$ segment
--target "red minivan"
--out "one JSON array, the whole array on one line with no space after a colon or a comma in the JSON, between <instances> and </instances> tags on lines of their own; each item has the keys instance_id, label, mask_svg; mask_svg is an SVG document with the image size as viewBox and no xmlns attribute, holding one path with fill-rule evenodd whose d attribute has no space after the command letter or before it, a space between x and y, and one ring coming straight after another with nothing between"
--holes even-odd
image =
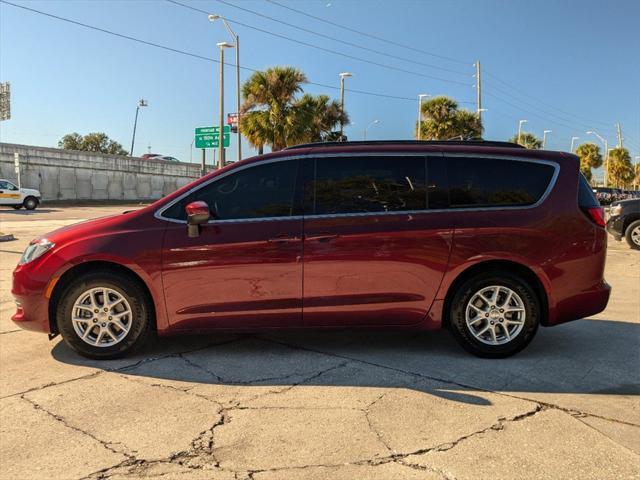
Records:
<instances>
[{"instance_id":1,"label":"red minivan","mask_svg":"<svg viewBox=\"0 0 640 480\"><path fill-rule=\"evenodd\" d=\"M30 242L13 274L13 294L18 305L12 321L27 329L62 335L69 347L90 358L113 358L131 352L155 331L160 335L231 330L344 327L430 329L448 328L464 348L483 357L505 357L519 351L531 341L539 325L550 326L598 313L606 307L611 289L603 278L607 243L602 210L579 169L578 157L567 153L524 149L509 143L388 141L307 144L241 161L201 178L145 208L62 228Z\"/></svg>"}]
</instances>

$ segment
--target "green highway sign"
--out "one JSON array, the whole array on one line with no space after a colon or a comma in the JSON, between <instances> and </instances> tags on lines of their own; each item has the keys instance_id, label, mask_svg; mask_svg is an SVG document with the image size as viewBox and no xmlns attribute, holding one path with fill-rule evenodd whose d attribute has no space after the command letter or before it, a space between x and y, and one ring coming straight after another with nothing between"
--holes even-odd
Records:
<instances>
[{"instance_id":1,"label":"green highway sign","mask_svg":"<svg viewBox=\"0 0 640 480\"><path fill-rule=\"evenodd\" d=\"M219 141L220 131L219 126L212 126L210 127L199 127L195 129L195 148L219 148ZM223 147L228 148L230 144L230 131L231 129L229 125L225 125L223 132Z\"/></svg>"}]
</instances>

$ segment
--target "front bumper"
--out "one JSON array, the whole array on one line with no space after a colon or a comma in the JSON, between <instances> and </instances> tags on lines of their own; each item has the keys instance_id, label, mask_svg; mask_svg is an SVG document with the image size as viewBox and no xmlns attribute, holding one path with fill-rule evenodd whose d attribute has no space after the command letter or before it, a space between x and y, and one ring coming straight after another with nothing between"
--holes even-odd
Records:
<instances>
[{"instance_id":1,"label":"front bumper","mask_svg":"<svg viewBox=\"0 0 640 480\"><path fill-rule=\"evenodd\" d=\"M609 218L607 222L606 227L607 232L613 236L618 242L623 238L624 234L624 230L623 229L624 225L624 221L622 216L615 216Z\"/></svg>"},{"instance_id":2,"label":"front bumper","mask_svg":"<svg viewBox=\"0 0 640 480\"><path fill-rule=\"evenodd\" d=\"M49 279L41 279L36 276L32 276L28 269L24 269L19 266L13 273L13 283L11 292L16 302L17 308L11 319L18 326L26 330L48 333L52 333L49 320L49 299L45 296Z\"/></svg>"}]
</instances>

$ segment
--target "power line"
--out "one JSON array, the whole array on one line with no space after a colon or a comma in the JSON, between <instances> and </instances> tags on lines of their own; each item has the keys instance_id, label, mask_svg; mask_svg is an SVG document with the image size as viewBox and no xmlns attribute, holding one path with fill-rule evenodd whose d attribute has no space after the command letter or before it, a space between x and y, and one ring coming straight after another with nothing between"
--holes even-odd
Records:
<instances>
[{"instance_id":1,"label":"power line","mask_svg":"<svg viewBox=\"0 0 640 480\"><path fill-rule=\"evenodd\" d=\"M152 42L99 27L31 8L23 5L19 5L5 0L0 0L0 3L6 4L27 11L48 17L57 20L103 33L145 45L198 59L220 64L220 61L214 58L208 57L191 52ZM416 102L416 98L400 96L355 89L344 89L353 93L397 100ZM307 84L339 91L339 87L321 83L308 81ZM252 72L256 72L260 70L242 66L241 69ZM224 62L227 66L235 66L235 63ZM458 102L461 103L471 103L469 102Z\"/></svg>"},{"instance_id":2,"label":"power line","mask_svg":"<svg viewBox=\"0 0 640 480\"><path fill-rule=\"evenodd\" d=\"M436 65L420 62L416 60L387 53L386 52L341 39L328 35L278 19L256 11L231 3L225 0L215 0L224 5L247 12L252 14L287 26L323 38L367 51L396 60L400 60L412 64L440 70L469 77L468 72L446 68Z\"/></svg>"},{"instance_id":3,"label":"power line","mask_svg":"<svg viewBox=\"0 0 640 480\"><path fill-rule=\"evenodd\" d=\"M465 65L470 65L472 62L465 61L420 49L412 46L400 43L387 39L334 22L322 18L277 2L273 0L264 0L280 7L325 23L356 34L404 48L427 55Z\"/></svg>"},{"instance_id":4,"label":"power line","mask_svg":"<svg viewBox=\"0 0 640 480\"><path fill-rule=\"evenodd\" d=\"M236 24L279 38L308 47L361 62L377 66L383 68L433 80L466 86L471 84L458 81L429 75L418 72L397 67L367 59L362 58L342 52L299 40L277 33L247 24L226 16L225 19ZM208 14L209 12L192 6L181 3L175 0L166 0L167 2L204 14Z\"/></svg>"},{"instance_id":5,"label":"power line","mask_svg":"<svg viewBox=\"0 0 640 480\"><path fill-rule=\"evenodd\" d=\"M356 34L408 49L413 51L463 64L470 63L461 60L436 54L413 47L409 45L403 44L337 23L278 2L274 0L264 0L267 2L296 13ZM588 125L587 129L597 125L606 126L606 128L610 128L607 124L600 121L597 122L589 119L584 118L563 110L551 104L545 102L536 97L530 95L502 80L498 77L485 69L484 72L499 82L524 96L536 101L563 114L585 122L583 125ZM502 90L503 93L520 102L525 103L546 113L552 115L565 121L576 122L572 119L568 119L539 108L521 100L509 93ZM216 0L222 3L231 5L224 0Z\"/></svg>"},{"instance_id":6,"label":"power line","mask_svg":"<svg viewBox=\"0 0 640 480\"><path fill-rule=\"evenodd\" d=\"M548 107L556 110L561 113L578 119L583 121L587 124L591 126L596 125L607 126L607 124L603 122L599 121L594 121L583 117L577 116L569 112L563 110L559 108L536 97L526 93L520 89L504 81L495 75L490 72L485 70L485 73L507 87L518 93L523 96L527 97L540 103Z\"/></svg>"}]
</instances>

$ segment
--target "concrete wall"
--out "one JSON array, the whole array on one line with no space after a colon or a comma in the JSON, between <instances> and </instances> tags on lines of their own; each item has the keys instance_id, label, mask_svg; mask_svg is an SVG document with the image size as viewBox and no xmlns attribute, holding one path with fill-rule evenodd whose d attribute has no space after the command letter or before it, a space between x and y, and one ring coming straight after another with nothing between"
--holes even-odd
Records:
<instances>
[{"instance_id":1,"label":"concrete wall","mask_svg":"<svg viewBox=\"0 0 640 480\"><path fill-rule=\"evenodd\" d=\"M154 200L166 195L200 176L200 165L178 162L146 160L135 157L127 157L87 152L65 150L6 143L0 143L0 178L18 182L14 169L14 152L20 153L22 187L39 189L44 201L85 200L114 200L125 201Z\"/></svg>"}]
</instances>

